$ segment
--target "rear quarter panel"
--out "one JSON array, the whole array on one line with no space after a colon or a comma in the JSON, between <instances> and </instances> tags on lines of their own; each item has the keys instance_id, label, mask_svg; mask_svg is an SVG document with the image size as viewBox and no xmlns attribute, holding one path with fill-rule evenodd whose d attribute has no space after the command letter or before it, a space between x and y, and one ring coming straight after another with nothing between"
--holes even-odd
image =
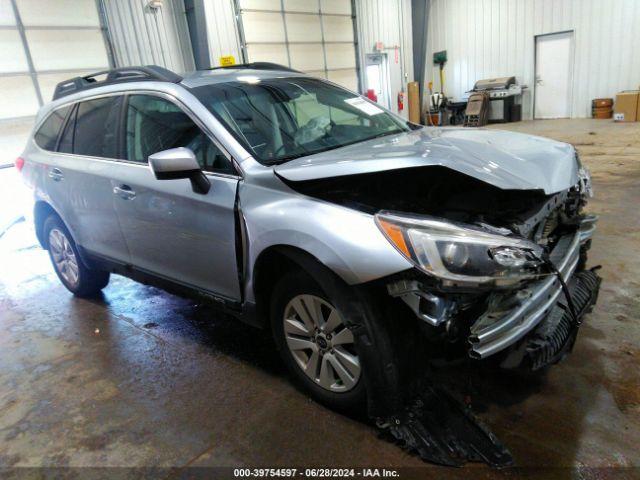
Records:
<instances>
[{"instance_id":1,"label":"rear quarter panel","mask_svg":"<svg viewBox=\"0 0 640 480\"><path fill-rule=\"evenodd\" d=\"M54 199L55 195L52 195L50 186L47 180L49 171L54 167L58 166L58 162L47 152L40 149L36 146L32 137L30 137L22 156L25 162L22 172L22 177L25 184L31 191L31 201L27 207L30 212L27 220L33 221L33 212L35 204L40 201L48 204L62 218L74 237L77 238L75 232L77 222L73 219L64 218L62 211L64 206Z\"/></svg>"}]
</instances>

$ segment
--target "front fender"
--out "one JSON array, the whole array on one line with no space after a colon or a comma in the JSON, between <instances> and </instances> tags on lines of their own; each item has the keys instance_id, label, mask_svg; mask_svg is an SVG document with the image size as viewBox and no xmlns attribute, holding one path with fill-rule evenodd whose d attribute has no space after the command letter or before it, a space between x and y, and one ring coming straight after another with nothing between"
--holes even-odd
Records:
<instances>
[{"instance_id":1,"label":"front fender","mask_svg":"<svg viewBox=\"0 0 640 480\"><path fill-rule=\"evenodd\" d=\"M310 254L335 273L349 285L364 283L408 269L412 266L388 241L379 230L372 215L302 195L292 191L281 191L245 185L241 192L241 201L248 241L247 257L247 300L252 301L253 270L257 259L265 249L278 245L294 247Z\"/></svg>"}]
</instances>

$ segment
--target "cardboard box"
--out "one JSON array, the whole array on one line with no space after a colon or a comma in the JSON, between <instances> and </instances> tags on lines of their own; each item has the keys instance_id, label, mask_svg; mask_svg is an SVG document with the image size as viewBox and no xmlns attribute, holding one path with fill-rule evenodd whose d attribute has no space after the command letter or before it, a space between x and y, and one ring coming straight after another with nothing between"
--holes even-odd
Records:
<instances>
[{"instance_id":1,"label":"cardboard box","mask_svg":"<svg viewBox=\"0 0 640 480\"><path fill-rule=\"evenodd\" d=\"M640 91L627 91L617 93L614 110L614 121L631 122L637 121L638 117L638 109L640 98Z\"/></svg>"},{"instance_id":2,"label":"cardboard box","mask_svg":"<svg viewBox=\"0 0 640 480\"><path fill-rule=\"evenodd\" d=\"M420 123L420 103L419 86L418 82L411 82L407 84L408 95L409 117L409 121L418 124Z\"/></svg>"}]
</instances>

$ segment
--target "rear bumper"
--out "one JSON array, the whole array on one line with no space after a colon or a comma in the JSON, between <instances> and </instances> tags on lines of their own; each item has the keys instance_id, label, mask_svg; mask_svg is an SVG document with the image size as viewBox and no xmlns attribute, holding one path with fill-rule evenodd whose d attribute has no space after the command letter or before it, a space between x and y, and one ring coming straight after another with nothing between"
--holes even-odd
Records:
<instances>
[{"instance_id":1,"label":"rear bumper","mask_svg":"<svg viewBox=\"0 0 640 480\"><path fill-rule=\"evenodd\" d=\"M537 329L538 326L546 323L551 316L558 315L557 308L563 309L565 300L561 284L554 274L517 292L511 296L502 298L478 319L471 328L469 339L470 347L469 354L472 358L481 359L486 358L504 350L519 342ZM575 273L580 261L581 244L591 237L582 230L561 238L551 254L551 260L567 283L583 285ZM589 291L587 296L589 300L584 300L591 306L595 300L599 286L599 278L595 283L589 282L584 288ZM583 315L585 308L579 308ZM588 272L597 278L594 272Z\"/></svg>"}]
</instances>

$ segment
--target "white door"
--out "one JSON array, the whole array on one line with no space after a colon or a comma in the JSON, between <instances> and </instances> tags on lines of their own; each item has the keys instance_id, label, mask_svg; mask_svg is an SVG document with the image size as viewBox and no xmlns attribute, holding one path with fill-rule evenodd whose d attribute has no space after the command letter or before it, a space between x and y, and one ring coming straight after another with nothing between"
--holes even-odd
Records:
<instances>
[{"instance_id":1,"label":"white door","mask_svg":"<svg viewBox=\"0 0 640 480\"><path fill-rule=\"evenodd\" d=\"M314 76L326 78L354 91L358 91L358 76L356 61L356 40L354 36L354 14L351 1L345 0L294 0L237 0L233 2L227 2L238 6L237 23L241 28L245 60L249 62L272 62L288 66Z\"/></svg>"},{"instance_id":2,"label":"white door","mask_svg":"<svg viewBox=\"0 0 640 480\"><path fill-rule=\"evenodd\" d=\"M70 78L109 68L109 61L101 24L98 3L94 0L50 1L0 0L0 90L2 97L0 104L0 119L35 115L40 106L50 101L57 83ZM23 26L26 32L24 38L20 32Z\"/></svg>"},{"instance_id":3,"label":"white door","mask_svg":"<svg viewBox=\"0 0 640 480\"><path fill-rule=\"evenodd\" d=\"M365 72L365 83L364 94L370 89L373 90L377 98L377 103L389 109L391 108L390 99L389 79L386 54L382 53L377 53L373 54L365 54L366 67Z\"/></svg>"},{"instance_id":4,"label":"white door","mask_svg":"<svg viewBox=\"0 0 640 480\"><path fill-rule=\"evenodd\" d=\"M565 118L570 117L571 80L572 72L572 49L573 32L536 36L536 66L535 89L535 118Z\"/></svg>"}]
</instances>

